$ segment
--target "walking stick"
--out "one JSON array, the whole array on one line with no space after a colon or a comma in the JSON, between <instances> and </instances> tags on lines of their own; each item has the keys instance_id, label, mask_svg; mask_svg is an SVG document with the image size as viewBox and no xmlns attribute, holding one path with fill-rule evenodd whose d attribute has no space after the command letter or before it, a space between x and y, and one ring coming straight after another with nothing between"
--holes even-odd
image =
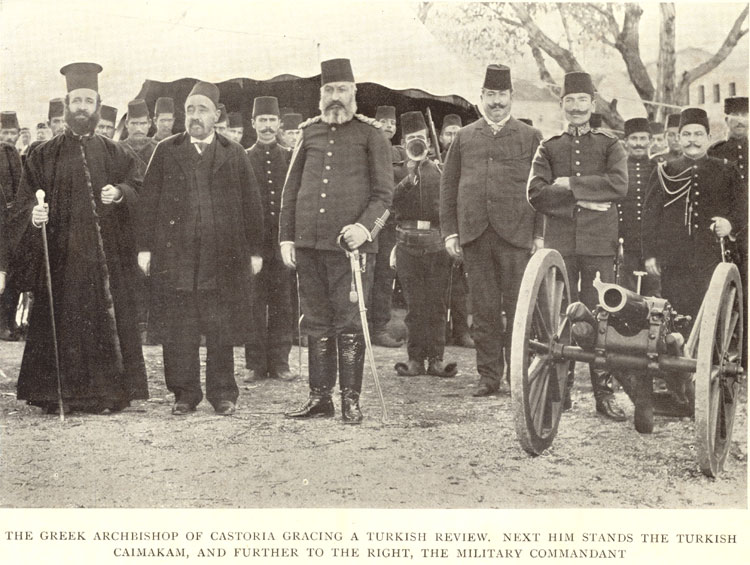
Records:
<instances>
[{"instance_id":1,"label":"walking stick","mask_svg":"<svg viewBox=\"0 0 750 565\"><path fill-rule=\"evenodd\" d=\"M59 414L61 422L64 422L64 408L63 404L61 380L58 345L54 310L51 271L46 227L46 223L41 225L44 254L46 275L46 282L50 311L55 364ZM45 193L42 189L36 192L36 197L38 205L44 205Z\"/></svg>"},{"instance_id":2,"label":"walking stick","mask_svg":"<svg viewBox=\"0 0 750 565\"><path fill-rule=\"evenodd\" d=\"M297 320L298 348L298 375L301 379L302 373L302 338L301 325L304 315L301 310L301 300L299 286L299 276L297 271L295 269L296 285L296 294L298 310L299 315Z\"/></svg>"}]
</instances>

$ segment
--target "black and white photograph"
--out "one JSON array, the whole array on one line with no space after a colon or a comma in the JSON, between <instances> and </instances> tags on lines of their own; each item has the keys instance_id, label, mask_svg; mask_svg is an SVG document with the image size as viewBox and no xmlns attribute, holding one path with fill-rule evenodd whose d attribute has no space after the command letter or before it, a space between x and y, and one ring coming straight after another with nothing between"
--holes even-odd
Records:
<instances>
[{"instance_id":1,"label":"black and white photograph","mask_svg":"<svg viewBox=\"0 0 750 565\"><path fill-rule=\"evenodd\" d=\"M7 564L52 559L62 563L159 563L170 558L260 563L494 562L498 559L702 563L709 559L738 563L748 544L747 361L749 4L738 2L549 2L234 0L0 0L0 558Z\"/></svg>"}]
</instances>

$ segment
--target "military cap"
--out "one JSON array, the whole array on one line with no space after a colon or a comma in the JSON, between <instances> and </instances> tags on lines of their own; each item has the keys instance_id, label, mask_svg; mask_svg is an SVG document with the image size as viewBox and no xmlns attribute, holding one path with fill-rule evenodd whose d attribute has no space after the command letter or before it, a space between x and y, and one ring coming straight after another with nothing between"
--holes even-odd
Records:
<instances>
[{"instance_id":1,"label":"military cap","mask_svg":"<svg viewBox=\"0 0 750 565\"><path fill-rule=\"evenodd\" d=\"M625 121L624 126L624 134L625 138L629 137L631 134L636 133L644 132L645 133L651 134L651 131L649 122L646 118L636 117Z\"/></svg>"},{"instance_id":2,"label":"military cap","mask_svg":"<svg viewBox=\"0 0 750 565\"><path fill-rule=\"evenodd\" d=\"M149 116L148 108L144 99L136 99L128 103L128 119L140 118L144 117L148 118Z\"/></svg>"},{"instance_id":3,"label":"military cap","mask_svg":"<svg viewBox=\"0 0 750 565\"><path fill-rule=\"evenodd\" d=\"M564 78L564 85L561 94L561 98L569 94L578 93L586 93L593 97L595 96L595 90L590 74L583 72L568 72Z\"/></svg>"},{"instance_id":4,"label":"military cap","mask_svg":"<svg viewBox=\"0 0 750 565\"><path fill-rule=\"evenodd\" d=\"M396 110L394 106L389 106L386 105L382 106L378 106L376 110L375 119L380 120L387 119L396 120Z\"/></svg>"},{"instance_id":5,"label":"military cap","mask_svg":"<svg viewBox=\"0 0 750 565\"><path fill-rule=\"evenodd\" d=\"M211 83L201 81L197 81L188 95L188 97L195 95L201 95L210 99L217 108L219 107L219 101L220 93L218 87Z\"/></svg>"},{"instance_id":6,"label":"military cap","mask_svg":"<svg viewBox=\"0 0 750 565\"><path fill-rule=\"evenodd\" d=\"M64 98L54 98L49 101L48 112L48 120L56 117L60 117L64 116Z\"/></svg>"},{"instance_id":7,"label":"military cap","mask_svg":"<svg viewBox=\"0 0 750 565\"><path fill-rule=\"evenodd\" d=\"M102 72L102 67L95 63L78 62L80 63L72 63L64 66L60 69L60 73L65 76L66 80L67 92L83 88L90 89L98 92L98 73Z\"/></svg>"},{"instance_id":8,"label":"military cap","mask_svg":"<svg viewBox=\"0 0 750 565\"><path fill-rule=\"evenodd\" d=\"M672 113L674 114L670 114L667 116L666 125L666 129L670 128L679 127L680 119L680 114L678 113Z\"/></svg>"},{"instance_id":9,"label":"military cap","mask_svg":"<svg viewBox=\"0 0 750 565\"><path fill-rule=\"evenodd\" d=\"M420 111L409 111L400 115L402 134L405 135L417 132L422 130L426 130L427 126L424 117Z\"/></svg>"},{"instance_id":10,"label":"military cap","mask_svg":"<svg viewBox=\"0 0 750 565\"><path fill-rule=\"evenodd\" d=\"M228 128L240 128L244 127L243 118L242 114L239 112L232 112L228 114Z\"/></svg>"},{"instance_id":11,"label":"military cap","mask_svg":"<svg viewBox=\"0 0 750 565\"><path fill-rule=\"evenodd\" d=\"M694 124L704 125L707 133L710 133L708 117L704 109L697 108L687 108L681 112L679 126L680 130L687 125Z\"/></svg>"},{"instance_id":12,"label":"military cap","mask_svg":"<svg viewBox=\"0 0 750 565\"><path fill-rule=\"evenodd\" d=\"M729 97L724 100L724 114L748 114L748 97Z\"/></svg>"},{"instance_id":13,"label":"military cap","mask_svg":"<svg viewBox=\"0 0 750 565\"><path fill-rule=\"evenodd\" d=\"M288 114L284 114L281 118L281 123L280 128L286 130L294 130L298 129L303 120L302 115L297 113L290 113Z\"/></svg>"},{"instance_id":14,"label":"military cap","mask_svg":"<svg viewBox=\"0 0 750 565\"><path fill-rule=\"evenodd\" d=\"M279 116L280 114L278 102L277 98L273 96L260 96L255 98L253 104L252 117L254 118L259 115L274 115Z\"/></svg>"},{"instance_id":15,"label":"military cap","mask_svg":"<svg viewBox=\"0 0 750 565\"><path fill-rule=\"evenodd\" d=\"M442 127L441 128L441 133L447 126L457 126L462 127L462 121L460 117L456 114L447 114L443 119Z\"/></svg>"},{"instance_id":16,"label":"military cap","mask_svg":"<svg viewBox=\"0 0 750 565\"><path fill-rule=\"evenodd\" d=\"M491 64L487 66L483 85L483 89L503 91L512 89L511 73L510 68L504 65Z\"/></svg>"},{"instance_id":17,"label":"military cap","mask_svg":"<svg viewBox=\"0 0 750 565\"><path fill-rule=\"evenodd\" d=\"M651 134L654 135L663 134L664 132L664 126L662 123L658 122L649 122L649 126Z\"/></svg>"},{"instance_id":18,"label":"military cap","mask_svg":"<svg viewBox=\"0 0 750 565\"><path fill-rule=\"evenodd\" d=\"M169 97L160 97L156 100L154 114L156 117L160 114L175 114L174 104L174 100Z\"/></svg>"},{"instance_id":19,"label":"military cap","mask_svg":"<svg viewBox=\"0 0 750 565\"><path fill-rule=\"evenodd\" d=\"M351 64L349 59L341 58L323 61L321 64L321 84L324 85L333 82L355 82L354 79Z\"/></svg>"},{"instance_id":20,"label":"military cap","mask_svg":"<svg viewBox=\"0 0 750 565\"><path fill-rule=\"evenodd\" d=\"M117 109L113 107L106 105L102 105L100 113L102 120L113 122L111 123L116 123L117 113Z\"/></svg>"},{"instance_id":21,"label":"military cap","mask_svg":"<svg viewBox=\"0 0 750 565\"><path fill-rule=\"evenodd\" d=\"M20 129L20 128L16 113L15 111L4 111L0 113L0 129Z\"/></svg>"},{"instance_id":22,"label":"military cap","mask_svg":"<svg viewBox=\"0 0 750 565\"><path fill-rule=\"evenodd\" d=\"M602 116L600 113L592 112L590 116L589 123L590 127L593 128L601 128L603 122L602 121Z\"/></svg>"}]
</instances>

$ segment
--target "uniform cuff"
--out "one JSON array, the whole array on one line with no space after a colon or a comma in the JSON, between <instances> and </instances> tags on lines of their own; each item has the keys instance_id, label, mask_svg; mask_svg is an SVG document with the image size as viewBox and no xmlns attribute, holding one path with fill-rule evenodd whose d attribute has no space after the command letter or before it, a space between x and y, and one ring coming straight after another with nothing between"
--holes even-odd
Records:
<instances>
[{"instance_id":1,"label":"uniform cuff","mask_svg":"<svg viewBox=\"0 0 750 565\"><path fill-rule=\"evenodd\" d=\"M355 225L361 228L366 232L367 236L367 241L372 242L372 238L371 233L365 226L360 223L355 223Z\"/></svg>"},{"instance_id":2,"label":"uniform cuff","mask_svg":"<svg viewBox=\"0 0 750 565\"><path fill-rule=\"evenodd\" d=\"M451 239L456 238L458 238L458 234L453 234L446 236L444 239L446 242Z\"/></svg>"}]
</instances>

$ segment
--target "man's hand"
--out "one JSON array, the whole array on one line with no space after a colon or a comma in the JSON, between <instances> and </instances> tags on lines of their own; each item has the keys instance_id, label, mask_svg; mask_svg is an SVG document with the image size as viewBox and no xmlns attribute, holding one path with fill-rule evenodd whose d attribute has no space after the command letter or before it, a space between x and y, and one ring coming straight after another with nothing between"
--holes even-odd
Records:
<instances>
[{"instance_id":1,"label":"man's hand","mask_svg":"<svg viewBox=\"0 0 750 565\"><path fill-rule=\"evenodd\" d=\"M263 261L261 256L251 256L251 269L253 275L257 275L262 269Z\"/></svg>"},{"instance_id":2,"label":"man's hand","mask_svg":"<svg viewBox=\"0 0 750 565\"><path fill-rule=\"evenodd\" d=\"M597 202L582 200L577 202L577 205L583 208L594 211L604 212L610 209L612 202Z\"/></svg>"},{"instance_id":3,"label":"man's hand","mask_svg":"<svg viewBox=\"0 0 750 565\"><path fill-rule=\"evenodd\" d=\"M4 293L6 282L6 273L4 272L0 272L0 295Z\"/></svg>"},{"instance_id":4,"label":"man's hand","mask_svg":"<svg viewBox=\"0 0 750 565\"><path fill-rule=\"evenodd\" d=\"M713 217L712 220L714 222L711 226L712 231L713 230L717 237L725 237L729 236L732 230L732 226L730 222L726 219L722 217Z\"/></svg>"},{"instance_id":5,"label":"man's hand","mask_svg":"<svg viewBox=\"0 0 750 565\"><path fill-rule=\"evenodd\" d=\"M47 223L49 219L48 211L49 207L47 203L40 205L38 204L32 208L32 222L35 227L40 228L42 227L42 225Z\"/></svg>"},{"instance_id":6,"label":"man's hand","mask_svg":"<svg viewBox=\"0 0 750 565\"><path fill-rule=\"evenodd\" d=\"M138 253L138 257L137 259L139 267L145 276L149 276L150 272L151 252L146 251L142 251Z\"/></svg>"},{"instance_id":7,"label":"man's hand","mask_svg":"<svg viewBox=\"0 0 750 565\"><path fill-rule=\"evenodd\" d=\"M659 266L655 257L652 257L645 260L644 265L646 270L648 274L655 276L661 276L661 270Z\"/></svg>"},{"instance_id":8,"label":"man's hand","mask_svg":"<svg viewBox=\"0 0 750 565\"><path fill-rule=\"evenodd\" d=\"M558 186L568 190L570 190L570 184L569 177L560 177L556 179L555 180L553 184L556 186Z\"/></svg>"},{"instance_id":9,"label":"man's hand","mask_svg":"<svg viewBox=\"0 0 750 565\"><path fill-rule=\"evenodd\" d=\"M462 260L463 256L458 237L450 237L445 240L445 248L447 252L453 259L458 260Z\"/></svg>"},{"instance_id":10,"label":"man's hand","mask_svg":"<svg viewBox=\"0 0 750 565\"><path fill-rule=\"evenodd\" d=\"M280 245L280 249L282 260L284 264L287 268L294 269L296 268L296 258L295 247L293 242L282 242Z\"/></svg>"},{"instance_id":11,"label":"man's hand","mask_svg":"<svg viewBox=\"0 0 750 565\"><path fill-rule=\"evenodd\" d=\"M532 243L532 245L530 253L532 255L538 251L542 249L544 249L544 239L542 238L533 238Z\"/></svg>"},{"instance_id":12,"label":"man's hand","mask_svg":"<svg viewBox=\"0 0 750 565\"><path fill-rule=\"evenodd\" d=\"M118 188L110 184L109 184L102 188L101 195L101 200L103 204L110 204L115 203L120 201L122 197L122 191Z\"/></svg>"},{"instance_id":13,"label":"man's hand","mask_svg":"<svg viewBox=\"0 0 750 565\"><path fill-rule=\"evenodd\" d=\"M340 233L343 237L344 242L346 243L350 250L354 250L360 247L367 239L367 234L364 228L355 224L350 224L343 227Z\"/></svg>"}]
</instances>

